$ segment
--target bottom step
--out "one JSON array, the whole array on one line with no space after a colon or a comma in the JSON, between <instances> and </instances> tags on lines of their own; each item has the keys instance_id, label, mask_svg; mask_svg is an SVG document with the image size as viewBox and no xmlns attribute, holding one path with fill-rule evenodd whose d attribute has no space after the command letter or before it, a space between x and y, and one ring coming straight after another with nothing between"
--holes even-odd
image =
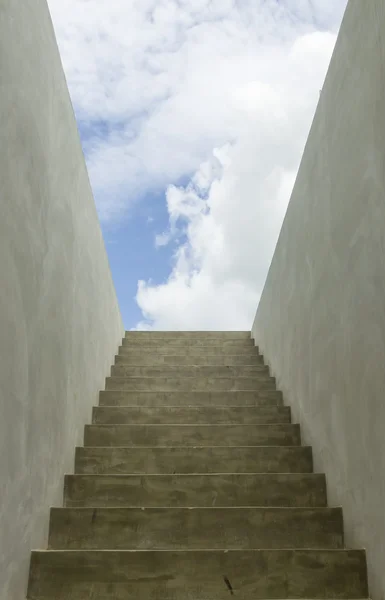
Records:
<instances>
[{"instance_id":1,"label":"bottom step","mask_svg":"<svg viewBox=\"0 0 385 600\"><path fill-rule=\"evenodd\" d=\"M365 551L349 550L276 550L216 551L60 551L32 552L28 600L130 600L222 600L233 595L240 600L304 598L318 599L322 598L355 599L368 597Z\"/></svg>"}]
</instances>

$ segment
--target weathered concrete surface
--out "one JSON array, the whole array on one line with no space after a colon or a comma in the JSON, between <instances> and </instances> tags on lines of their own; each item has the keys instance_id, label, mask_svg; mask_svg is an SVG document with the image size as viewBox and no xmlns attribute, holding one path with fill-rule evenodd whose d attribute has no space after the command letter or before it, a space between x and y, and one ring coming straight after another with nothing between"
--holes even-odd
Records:
<instances>
[{"instance_id":1,"label":"weathered concrete surface","mask_svg":"<svg viewBox=\"0 0 385 600\"><path fill-rule=\"evenodd\" d=\"M250 377L226 377L216 378L215 376L199 377L197 378L172 376L168 377L107 377L105 388L108 391L157 391L201 392L214 391L244 391L275 390L276 386L274 378L263 373Z\"/></svg>"},{"instance_id":2,"label":"weathered concrete surface","mask_svg":"<svg viewBox=\"0 0 385 600\"><path fill-rule=\"evenodd\" d=\"M216 350L221 352L223 348L237 352L238 349L247 350L249 347L252 351L254 347L252 338L246 339L232 339L230 338L220 339L213 337L199 337L187 340L183 337L176 338L171 336L158 338L159 337L144 337L140 336L134 338L128 337L123 338L122 343L123 347L127 347L141 349L155 349L160 351L165 350L172 350L178 352L178 349L183 349L188 345L192 350L204 352L208 349Z\"/></svg>"},{"instance_id":3,"label":"weathered concrete surface","mask_svg":"<svg viewBox=\"0 0 385 600\"><path fill-rule=\"evenodd\" d=\"M365 553L361 551L329 550L287 550L193 551L187 552L179 551L64 551L34 552L32 556L32 573L29 599L54 598L58 600L84 600L92 589L92 600L147 600L152 597L161 600L177 599L190 600L221 600L231 597L228 582L233 589L233 595L240 600L272 598L288 599L325 598L356 599L367 597Z\"/></svg>"},{"instance_id":4,"label":"weathered concrete surface","mask_svg":"<svg viewBox=\"0 0 385 600\"><path fill-rule=\"evenodd\" d=\"M125 337L131 342L135 342L155 344L164 340L172 344L176 343L185 345L198 342L200 344L215 343L220 344L226 341L238 341L242 343L246 341L250 344L251 336L250 331L134 331L125 331Z\"/></svg>"},{"instance_id":5,"label":"weathered concrete surface","mask_svg":"<svg viewBox=\"0 0 385 600\"><path fill-rule=\"evenodd\" d=\"M186 425L182 424L166 425L110 425L105 424L101 425L85 425L84 446L145 446L149 447L160 446L221 446L226 445L230 446L253 445L265 446L300 445L300 432L299 425L293 424L274 424L228 425L224 424L218 425Z\"/></svg>"},{"instance_id":6,"label":"weathered concrete surface","mask_svg":"<svg viewBox=\"0 0 385 600\"><path fill-rule=\"evenodd\" d=\"M249 407L208 406L204 407L138 407L134 406L116 407L105 407L99 406L93 408L93 424L100 424L202 424L246 424L269 423L289 423L291 419L290 407L285 406Z\"/></svg>"},{"instance_id":7,"label":"weathered concrete surface","mask_svg":"<svg viewBox=\"0 0 385 600\"><path fill-rule=\"evenodd\" d=\"M231 357L235 355L241 355L245 357L252 357L259 356L258 349L253 346L252 340L245 343L236 343L236 346L232 343L225 345L216 344L205 347L202 345L188 344L187 347L182 344L179 346L171 343L165 344L133 344L126 339L124 339L125 344L119 347L119 355L123 356L136 358L140 355L150 356L155 352L155 356L174 356L179 353L184 357L205 357L207 360L206 364L214 357L218 356L222 357L227 356ZM191 361L187 364L194 364L194 361Z\"/></svg>"},{"instance_id":8,"label":"weathered concrete surface","mask_svg":"<svg viewBox=\"0 0 385 600\"><path fill-rule=\"evenodd\" d=\"M302 162L253 327L253 336L269 363L286 400L292 406L294 419L301 423L304 440L313 446L316 470L326 472L330 503L343 505L346 540L349 545L367 548L371 596L376 600L385 598L385 478L385 367L385 4L383 0L350 0L304 154Z\"/></svg>"},{"instance_id":9,"label":"weathered concrete surface","mask_svg":"<svg viewBox=\"0 0 385 600\"><path fill-rule=\"evenodd\" d=\"M186 366L182 365L174 366L165 365L159 366L144 366L122 365L115 365L111 367L111 377L171 377L200 377L198 376L208 377L212 376L219 377L258 377L262 375L269 375L268 366L263 365L243 366L216 366L208 365L206 360L206 365L192 365Z\"/></svg>"},{"instance_id":10,"label":"weathered concrete surface","mask_svg":"<svg viewBox=\"0 0 385 600\"><path fill-rule=\"evenodd\" d=\"M259 391L224 391L220 392L210 391L197 392L185 391L169 391L165 392L153 391L146 392L142 391L125 391L113 390L100 392L100 406L125 406L129 405L142 406L215 406L219 405L240 406L268 406L283 405L282 392L272 389Z\"/></svg>"},{"instance_id":11,"label":"weathered concrete surface","mask_svg":"<svg viewBox=\"0 0 385 600\"><path fill-rule=\"evenodd\" d=\"M32 554L28 599L35 600L82 600L86 597L103 600L153 599L166 600L218 600L234 596L243 600L288 598L341 599L365 598L367 594L365 551L344 549L342 513L341 508L328 508L325 475L312 472L311 447L300 447L300 425L293 425L274 386L268 391L260 389L262 378L223 377L223 365L210 368L210 376L198 368L188 377L171 379L157 367L151 378L143 374L114 380L150 385L153 391L106 392L101 395L102 406L95 407L93 416L99 413L109 422L85 426L85 448L76 448L75 475L65 475L64 507L51 510L49 550ZM245 380L251 382L256 391L218 392L225 382L238 382L240 388ZM188 380L185 391L158 391L169 381L171 389ZM179 345L181 355L191 346L189 336L177 333L175 339L186 337L186 345ZM269 422L273 414L286 414L287 422ZM186 391L208 386L212 391ZM181 420L173 424L166 422L169 416ZM169 332L167 336L170 345L174 338ZM240 421L229 425L227 418ZM215 354L224 356L218 346ZM136 422L129 422L131 412ZM252 417L258 412L261 420Z\"/></svg>"},{"instance_id":12,"label":"weathered concrete surface","mask_svg":"<svg viewBox=\"0 0 385 600\"><path fill-rule=\"evenodd\" d=\"M340 508L249 508L234 507L230 508L101 508L55 508L51 510L49 541L49 549L60 549L75 550L79 549L144 550L244 549L326 548L335 549L343 547L343 527L342 512Z\"/></svg>"},{"instance_id":13,"label":"weathered concrete surface","mask_svg":"<svg viewBox=\"0 0 385 600\"><path fill-rule=\"evenodd\" d=\"M75 458L75 474L140 474L149 473L156 474L185 473L311 473L313 469L312 452L311 447L297 446L253 446L233 447L222 446L218 447L161 447L155 448L77 447Z\"/></svg>"},{"instance_id":14,"label":"weathered concrete surface","mask_svg":"<svg viewBox=\"0 0 385 600\"><path fill-rule=\"evenodd\" d=\"M66 507L134 507L193 506L197 507L214 506L278 506L317 507L326 506L326 484L324 474L228 474L142 475L66 475L65 480L64 499Z\"/></svg>"},{"instance_id":15,"label":"weathered concrete surface","mask_svg":"<svg viewBox=\"0 0 385 600\"><path fill-rule=\"evenodd\" d=\"M157 354L139 351L128 351L115 356L115 365L122 365L162 366L189 365L205 365L209 364L212 366L244 366L263 365L263 357L253 352L246 354L224 355L206 355L201 353L201 355L189 355L184 352L183 354Z\"/></svg>"},{"instance_id":16,"label":"weathered concrete surface","mask_svg":"<svg viewBox=\"0 0 385 600\"><path fill-rule=\"evenodd\" d=\"M90 412L124 333L74 117L47 7L45 0L11 0L0 3L0 278L1 285L0 304L0 594L1 600L21 600L25 597L31 548L45 546L49 506L60 502L62 495L62 475L72 467L74 446L81 443L84 423L89 420Z\"/></svg>"}]
</instances>

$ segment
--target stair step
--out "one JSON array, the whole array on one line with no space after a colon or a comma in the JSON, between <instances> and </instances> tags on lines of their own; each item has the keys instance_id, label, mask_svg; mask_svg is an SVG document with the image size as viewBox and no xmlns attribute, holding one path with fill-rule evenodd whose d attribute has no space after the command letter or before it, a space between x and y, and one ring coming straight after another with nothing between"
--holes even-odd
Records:
<instances>
[{"instance_id":1,"label":"stair step","mask_svg":"<svg viewBox=\"0 0 385 600\"><path fill-rule=\"evenodd\" d=\"M134 377L129 378L121 377L110 377L106 378L106 390L137 391L224 391L246 391L269 390L275 390L275 378L264 375L258 377L225 377L221 378L209 377Z\"/></svg>"},{"instance_id":2,"label":"stair step","mask_svg":"<svg viewBox=\"0 0 385 600\"><path fill-rule=\"evenodd\" d=\"M250 331L125 331L125 339L145 341L146 340L183 340L187 341L194 340L216 340L220 342L227 340L244 341L244 340L251 341L251 335Z\"/></svg>"},{"instance_id":3,"label":"stair step","mask_svg":"<svg viewBox=\"0 0 385 600\"><path fill-rule=\"evenodd\" d=\"M171 344L165 345L160 345L130 344L125 343L119 347L118 354L121 356L136 356L140 355L151 356L174 356L177 354L184 357L198 357L206 359L206 364L210 361L212 357L224 357L236 355L247 357L254 357L259 356L258 348L248 343L244 345L221 345L199 346L187 344L176 346Z\"/></svg>"},{"instance_id":4,"label":"stair step","mask_svg":"<svg viewBox=\"0 0 385 600\"><path fill-rule=\"evenodd\" d=\"M208 406L204 407L147 407L127 406L117 407L99 406L93 408L92 423L97 424L196 424L203 423L224 424L290 423L291 418L290 408L285 406L252 407L248 406L240 407L219 406L215 407Z\"/></svg>"},{"instance_id":5,"label":"stair step","mask_svg":"<svg viewBox=\"0 0 385 600\"><path fill-rule=\"evenodd\" d=\"M185 366L181 365L173 366L166 365L160 366L149 366L115 365L111 367L111 376L116 377L161 377L165 378L204 377L216 377L220 378L225 377L230 378L237 377L269 377L269 369L266 365L243 366L210 366L206 360L206 365L189 365Z\"/></svg>"},{"instance_id":6,"label":"stair step","mask_svg":"<svg viewBox=\"0 0 385 600\"><path fill-rule=\"evenodd\" d=\"M80 474L162 474L179 473L183 474L200 473L311 473L313 469L312 452L311 447L290 446L227 447L159 447L155 448L87 447L77 447L75 457L75 473Z\"/></svg>"},{"instance_id":7,"label":"stair step","mask_svg":"<svg viewBox=\"0 0 385 600\"><path fill-rule=\"evenodd\" d=\"M183 425L178 424L170 425L121 425L85 425L84 446L192 446L196 445L225 446L253 445L272 446L291 446L300 445L300 428L298 424L228 425Z\"/></svg>"},{"instance_id":8,"label":"stair step","mask_svg":"<svg viewBox=\"0 0 385 600\"><path fill-rule=\"evenodd\" d=\"M193 391L145 391L147 392L135 391L113 390L100 392L99 400L100 406L125 406L129 405L146 406L191 406L195 407L202 406L250 406L280 406L283 404L282 393L276 390L263 390L259 389L258 391L205 391L201 392Z\"/></svg>"},{"instance_id":9,"label":"stair step","mask_svg":"<svg viewBox=\"0 0 385 600\"><path fill-rule=\"evenodd\" d=\"M232 595L240 600L360 600L368 597L365 551L344 549L342 508L328 508L325 474L313 473L312 447L301 447L300 426L291 422L290 407L284 406L282 396L249 332L126 332L104 391L100 393L99 406L93 407L92 424L84 426L84 447L75 448L75 474L65 474L63 508L51 508L47 551L32 552L28 600L224 600Z\"/></svg>"},{"instance_id":10,"label":"stair step","mask_svg":"<svg viewBox=\"0 0 385 600\"><path fill-rule=\"evenodd\" d=\"M155 349L169 347L177 348L190 347L202 349L203 353L208 348L216 348L221 349L222 347L235 349L242 348L255 348L254 342L251 338L245 339L230 339L208 338L201 338L197 337L188 339L183 337L155 338L148 336L149 337L123 338L121 345L131 347L143 346Z\"/></svg>"},{"instance_id":11,"label":"stair step","mask_svg":"<svg viewBox=\"0 0 385 600\"><path fill-rule=\"evenodd\" d=\"M149 366L157 366L196 365L196 366L209 364L213 366L243 366L264 365L264 357L253 352L247 354L223 355L202 355L174 354L161 354L152 352L146 353L140 350L136 351L127 351L121 354L115 356L115 365L122 364Z\"/></svg>"},{"instance_id":12,"label":"stair step","mask_svg":"<svg viewBox=\"0 0 385 600\"><path fill-rule=\"evenodd\" d=\"M223 474L133 475L66 475L64 489L64 506L69 507L146 507L156 507L173 506L177 507L244 506L265 506L322 507L326 506L326 485L324 475L318 474Z\"/></svg>"},{"instance_id":13,"label":"stair step","mask_svg":"<svg viewBox=\"0 0 385 600\"><path fill-rule=\"evenodd\" d=\"M86 600L148 600L152 598L159 600L222 600L233 595L242 600L273 598L278 599L332 598L351 599L366 598L368 594L365 552L360 550L263 550L217 550L169 551L105 551L97 550L32 552L31 569L28 596L29 600Z\"/></svg>"},{"instance_id":14,"label":"stair step","mask_svg":"<svg viewBox=\"0 0 385 600\"><path fill-rule=\"evenodd\" d=\"M49 536L49 548L73 550L82 549L112 549L165 550L228 549L343 548L343 531L342 512L340 508L255 508L233 507L227 508L57 508L51 509Z\"/></svg>"}]
</instances>

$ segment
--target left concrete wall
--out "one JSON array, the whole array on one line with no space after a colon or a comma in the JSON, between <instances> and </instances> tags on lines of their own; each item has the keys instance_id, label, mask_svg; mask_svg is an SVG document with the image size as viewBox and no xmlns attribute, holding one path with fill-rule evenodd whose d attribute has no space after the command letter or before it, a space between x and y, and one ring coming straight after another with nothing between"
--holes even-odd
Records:
<instances>
[{"instance_id":1,"label":"left concrete wall","mask_svg":"<svg viewBox=\"0 0 385 600\"><path fill-rule=\"evenodd\" d=\"M25 599L31 548L45 548L50 505L62 505L63 473L73 471L74 446L82 443L83 426L91 418L91 406L95 404L124 331L76 125L46 0L0 0L0 526L0 600L20 600Z\"/></svg>"}]
</instances>

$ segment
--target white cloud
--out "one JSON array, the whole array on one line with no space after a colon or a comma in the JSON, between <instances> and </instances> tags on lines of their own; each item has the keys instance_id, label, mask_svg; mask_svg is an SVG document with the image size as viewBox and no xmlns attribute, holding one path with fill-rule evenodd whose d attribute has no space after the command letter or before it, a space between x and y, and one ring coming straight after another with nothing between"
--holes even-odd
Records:
<instances>
[{"instance_id":1,"label":"white cloud","mask_svg":"<svg viewBox=\"0 0 385 600\"><path fill-rule=\"evenodd\" d=\"M185 234L184 242L178 247L173 270L167 282L154 286L140 281L137 299L144 316L143 322L137 324L139 329L152 326L158 329L216 329L233 328L250 329L293 185L301 153L335 39L333 35L326 33L311 33L298 38L286 54L270 65L270 74L262 80L251 81L233 92L234 111L238 110L244 116L239 135L234 143L214 151L211 161L204 163L185 188L168 187L167 202L170 219L169 237Z\"/></svg>"},{"instance_id":2,"label":"white cloud","mask_svg":"<svg viewBox=\"0 0 385 600\"><path fill-rule=\"evenodd\" d=\"M104 220L118 216L137 195L154 187L159 188L196 169L213 148L237 137L242 121L239 114L233 110L233 94L270 69L296 36L313 29L315 17L323 26L330 26L333 17L340 15L346 0L288 0L281 2L273 0L124 0L48 0L72 99L79 119L95 127L101 119L110 125L109 136L94 135L86 145L90 176L98 201L99 213Z\"/></svg>"},{"instance_id":3,"label":"white cloud","mask_svg":"<svg viewBox=\"0 0 385 600\"><path fill-rule=\"evenodd\" d=\"M294 180L301 153L323 81L346 0L151 0L48 0L77 116L97 128L98 121L109 122L109 135L92 135L87 143L88 165L102 220L118 219L136 197L155 189L165 189L170 221L168 231L161 231L154 242L158 247L173 241L177 248L173 270L162 286L139 282L137 301L145 317L139 328L219 328L250 327ZM172 184L187 175L192 181L182 189Z\"/></svg>"}]
</instances>

